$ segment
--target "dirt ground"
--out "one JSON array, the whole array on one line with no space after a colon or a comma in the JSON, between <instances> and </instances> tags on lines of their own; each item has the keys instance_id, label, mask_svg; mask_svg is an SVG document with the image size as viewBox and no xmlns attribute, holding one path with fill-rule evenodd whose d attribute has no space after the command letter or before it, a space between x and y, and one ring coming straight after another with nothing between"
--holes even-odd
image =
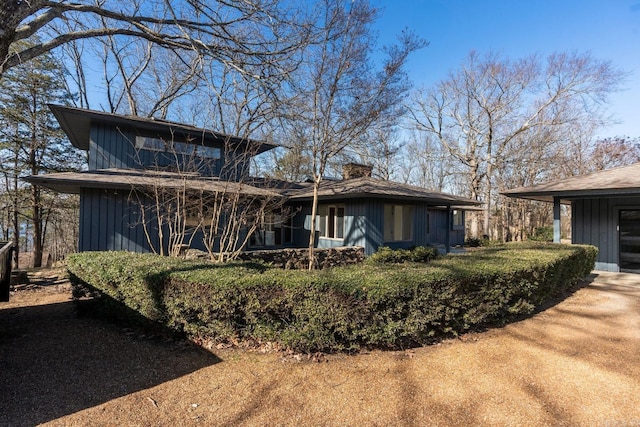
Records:
<instances>
[{"instance_id":1,"label":"dirt ground","mask_svg":"<svg viewBox=\"0 0 640 427\"><path fill-rule=\"evenodd\" d=\"M60 282L15 292L10 303L0 303L0 426L50 425L207 426L310 426L391 426L414 425L445 426L640 426L640 275L601 273L591 276L590 283L554 307L506 327L468 335L428 347L396 352L373 351L357 354L312 357L233 350L206 351L184 343L168 342L135 331L93 319L75 317L68 286Z\"/></svg>"}]
</instances>

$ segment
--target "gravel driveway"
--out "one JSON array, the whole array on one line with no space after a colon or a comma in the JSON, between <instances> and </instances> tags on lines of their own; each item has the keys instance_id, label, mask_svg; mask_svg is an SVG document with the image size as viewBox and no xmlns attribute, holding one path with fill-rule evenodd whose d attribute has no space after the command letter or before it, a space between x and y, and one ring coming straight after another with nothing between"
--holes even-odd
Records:
<instances>
[{"instance_id":1,"label":"gravel driveway","mask_svg":"<svg viewBox=\"0 0 640 427\"><path fill-rule=\"evenodd\" d=\"M0 426L37 425L257 425L388 425L640 426L640 275L600 273L590 276L590 283L557 305L530 318L501 328L467 335L432 346L404 351L312 357L222 349L209 352L187 345L147 337L135 331L93 319L75 318L68 288L61 286L22 291L12 296L12 302L0 304Z\"/></svg>"}]
</instances>

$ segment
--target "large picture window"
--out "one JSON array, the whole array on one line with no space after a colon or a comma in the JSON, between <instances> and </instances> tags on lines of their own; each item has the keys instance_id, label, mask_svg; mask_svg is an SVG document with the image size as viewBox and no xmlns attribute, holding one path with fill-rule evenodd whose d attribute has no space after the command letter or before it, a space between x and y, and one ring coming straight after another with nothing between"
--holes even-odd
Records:
<instances>
[{"instance_id":1,"label":"large picture window","mask_svg":"<svg viewBox=\"0 0 640 427\"><path fill-rule=\"evenodd\" d=\"M414 206L385 204L384 209L384 242L409 241L413 240Z\"/></svg>"},{"instance_id":2,"label":"large picture window","mask_svg":"<svg viewBox=\"0 0 640 427\"><path fill-rule=\"evenodd\" d=\"M194 155L201 158L216 159L220 159L221 155L221 149L218 147L211 147L207 146L174 141L166 141L162 139L140 136L136 136L136 148L162 152L170 152L183 155Z\"/></svg>"},{"instance_id":3,"label":"large picture window","mask_svg":"<svg viewBox=\"0 0 640 427\"><path fill-rule=\"evenodd\" d=\"M318 212L317 225L320 237L340 239L344 239L344 214L345 212L344 205L320 205L318 208Z\"/></svg>"}]
</instances>

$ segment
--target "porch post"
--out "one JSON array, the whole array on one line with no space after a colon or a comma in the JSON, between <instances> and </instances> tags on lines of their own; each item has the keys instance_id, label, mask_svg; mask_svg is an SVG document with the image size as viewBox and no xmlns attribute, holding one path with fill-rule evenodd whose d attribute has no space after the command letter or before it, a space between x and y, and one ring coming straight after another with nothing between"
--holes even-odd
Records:
<instances>
[{"instance_id":1,"label":"porch post","mask_svg":"<svg viewBox=\"0 0 640 427\"><path fill-rule=\"evenodd\" d=\"M447 205L447 209L446 222L445 245L445 249L447 254L450 253L451 247L450 236L452 224L452 213L451 206Z\"/></svg>"},{"instance_id":2,"label":"porch post","mask_svg":"<svg viewBox=\"0 0 640 427\"><path fill-rule=\"evenodd\" d=\"M561 243L561 212L560 197L553 197L553 243Z\"/></svg>"}]
</instances>

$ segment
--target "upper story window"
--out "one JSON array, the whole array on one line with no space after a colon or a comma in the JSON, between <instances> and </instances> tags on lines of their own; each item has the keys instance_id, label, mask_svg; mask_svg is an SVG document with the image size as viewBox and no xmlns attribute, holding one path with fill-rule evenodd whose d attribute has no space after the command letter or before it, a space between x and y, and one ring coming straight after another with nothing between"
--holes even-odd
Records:
<instances>
[{"instance_id":1,"label":"upper story window","mask_svg":"<svg viewBox=\"0 0 640 427\"><path fill-rule=\"evenodd\" d=\"M320 237L340 239L344 239L344 222L345 210L344 205L320 205L318 208L318 228Z\"/></svg>"},{"instance_id":2,"label":"upper story window","mask_svg":"<svg viewBox=\"0 0 640 427\"><path fill-rule=\"evenodd\" d=\"M384 207L384 242L405 241L409 241L413 239L414 210L414 206L385 204Z\"/></svg>"},{"instance_id":3,"label":"upper story window","mask_svg":"<svg viewBox=\"0 0 640 427\"><path fill-rule=\"evenodd\" d=\"M167 152L190 156L194 155L201 158L216 159L216 160L221 158L221 149L218 147L211 147L207 146L174 141L168 141L158 138L140 136L136 136L136 148L140 149L144 149L152 151Z\"/></svg>"}]
</instances>

